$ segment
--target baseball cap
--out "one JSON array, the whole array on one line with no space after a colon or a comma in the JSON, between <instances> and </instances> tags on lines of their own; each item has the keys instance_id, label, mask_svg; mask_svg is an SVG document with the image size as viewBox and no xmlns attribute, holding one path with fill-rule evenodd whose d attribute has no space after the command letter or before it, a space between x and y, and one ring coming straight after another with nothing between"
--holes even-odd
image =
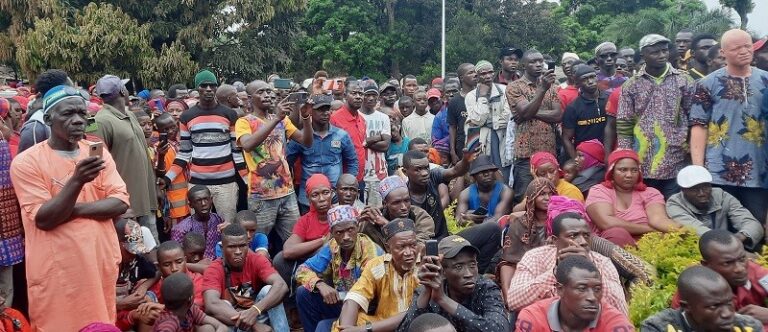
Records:
<instances>
[{"instance_id":1,"label":"baseball cap","mask_svg":"<svg viewBox=\"0 0 768 332\"><path fill-rule=\"evenodd\" d=\"M125 89L125 85L130 79L120 79L119 77L112 75L105 75L97 81L94 90L97 96L116 96L121 90Z\"/></svg>"},{"instance_id":2,"label":"baseball cap","mask_svg":"<svg viewBox=\"0 0 768 332\"><path fill-rule=\"evenodd\" d=\"M522 50L515 47L509 46L511 47L503 47L500 51L500 57L502 57L512 55L516 55L519 59L523 57L523 52Z\"/></svg>"},{"instance_id":3,"label":"baseball cap","mask_svg":"<svg viewBox=\"0 0 768 332\"><path fill-rule=\"evenodd\" d=\"M479 156L473 161L471 165L469 174L474 175L480 172L487 170L497 170L498 168L491 160L489 156L484 154Z\"/></svg>"},{"instance_id":4,"label":"baseball cap","mask_svg":"<svg viewBox=\"0 0 768 332\"><path fill-rule=\"evenodd\" d=\"M458 235L452 235L442 239L438 244L438 253L443 255L443 258L451 259L458 255L462 250L466 248L470 248L477 254L479 254L479 250L473 246L469 241Z\"/></svg>"},{"instance_id":5,"label":"baseball cap","mask_svg":"<svg viewBox=\"0 0 768 332\"><path fill-rule=\"evenodd\" d=\"M324 95L316 95L312 97L313 107L313 109L317 109L324 106L331 106L331 104L334 100L333 96L322 94Z\"/></svg>"},{"instance_id":6,"label":"baseball cap","mask_svg":"<svg viewBox=\"0 0 768 332\"><path fill-rule=\"evenodd\" d=\"M369 79L361 82L361 86L363 89L363 93L365 94L372 93L379 94L379 90L378 86L375 81Z\"/></svg>"},{"instance_id":7,"label":"baseball cap","mask_svg":"<svg viewBox=\"0 0 768 332\"><path fill-rule=\"evenodd\" d=\"M677 176L677 181L678 185L682 188L690 188L699 184L706 183L711 183L713 179L710 172L705 168L701 166L697 165L690 165L680 170Z\"/></svg>"},{"instance_id":8,"label":"baseball cap","mask_svg":"<svg viewBox=\"0 0 768 332\"><path fill-rule=\"evenodd\" d=\"M379 93L382 93L388 89L397 90L397 87L393 85L388 82L384 82L379 88Z\"/></svg>"},{"instance_id":9,"label":"baseball cap","mask_svg":"<svg viewBox=\"0 0 768 332\"><path fill-rule=\"evenodd\" d=\"M427 96L427 100L434 98L440 98L442 97L442 93L437 89L436 88L432 88L430 89L429 89L426 95Z\"/></svg>"},{"instance_id":10,"label":"baseball cap","mask_svg":"<svg viewBox=\"0 0 768 332\"><path fill-rule=\"evenodd\" d=\"M663 42L669 43L670 41L669 39L661 35L655 34L648 34L641 38L639 42L639 49L641 50L646 47L650 46Z\"/></svg>"},{"instance_id":11,"label":"baseball cap","mask_svg":"<svg viewBox=\"0 0 768 332\"><path fill-rule=\"evenodd\" d=\"M768 41L768 36L757 41L753 44L753 52L756 52L766 46L766 42Z\"/></svg>"}]
</instances>

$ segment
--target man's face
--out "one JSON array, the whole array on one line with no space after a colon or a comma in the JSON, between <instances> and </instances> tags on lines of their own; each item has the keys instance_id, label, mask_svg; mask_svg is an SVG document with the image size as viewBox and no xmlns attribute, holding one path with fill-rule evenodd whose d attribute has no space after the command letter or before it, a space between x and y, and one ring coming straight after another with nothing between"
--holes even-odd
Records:
<instances>
[{"instance_id":1,"label":"man's face","mask_svg":"<svg viewBox=\"0 0 768 332\"><path fill-rule=\"evenodd\" d=\"M330 105L326 106L322 106L316 109L313 108L312 113L312 121L322 126L323 126L329 123L331 111L330 109Z\"/></svg>"},{"instance_id":2,"label":"man's face","mask_svg":"<svg viewBox=\"0 0 768 332\"><path fill-rule=\"evenodd\" d=\"M627 63L628 67L633 70L635 64L634 59L635 53L634 49L623 49L619 52L619 56L624 59Z\"/></svg>"},{"instance_id":3,"label":"man's face","mask_svg":"<svg viewBox=\"0 0 768 332\"><path fill-rule=\"evenodd\" d=\"M458 94L460 89L460 85L458 81L456 80L449 80L445 85L445 91L443 96L443 100L445 101L449 101L454 96Z\"/></svg>"},{"instance_id":4,"label":"man's face","mask_svg":"<svg viewBox=\"0 0 768 332\"><path fill-rule=\"evenodd\" d=\"M162 119L156 120L156 125L158 133L166 133L170 139L175 139L176 135L178 131L178 127L176 123L172 117L167 119L167 117Z\"/></svg>"},{"instance_id":5,"label":"man's face","mask_svg":"<svg viewBox=\"0 0 768 332\"><path fill-rule=\"evenodd\" d=\"M421 159L414 159L410 160L410 164L405 168L405 172L409 182L417 184L422 186L426 186L428 182L429 178L429 162L427 158Z\"/></svg>"},{"instance_id":6,"label":"man's face","mask_svg":"<svg viewBox=\"0 0 768 332\"><path fill-rule=\"evenodd\" d=\"M227 265L236 269L241 269L245 264L246 255L249 250L248 244L249 244L247 235L237 236L226 236L222 235L222 244L225 261Z\"/></svg>"},{"instance_id":7,"label":"man's face","mask_svg":"<svg viewBox=\"0 0 768 332\"><path fill-rule=\"evenodd\" d=\"M359 189L358 185L356 181L342 181L341 179L337 182L336 191L340 205L353 205L355 201L359 195Z\"/></svg>"},{"instance_id":8,"label":"man's face","mask_svg":"<svg viewBox=\"0 0 768 332\"><path fill-rule=\"evenodd\" d=\"M462 295L469 295L473 293L478 275L478 266L476 253L469 248L467 248L451 259L444 258L442 262L443 274L450 290L458 292Z\"/></svg>"},{"instance_id":9,"label":"man's face","mask_svg":"<svg viewBox=\"0 0 768 332\"><path fill-rule=\"evenodd\" d=\"M414 111L415 107L414 103L411 101L406 101L408 102L403 102L399 103L399 107L400 111L403 116L404 117L408 117Z\"/></svg>"},{"instance_id":10,"label":"man's face","mask_svg":"<svg viewBox=\"0 0 768 332\"><path fill-rule=\"evenodd\" d=\"M610 69L615 67L616 60L618 56L618 53L615 47L609 46L603 48L598 54L596 58L598 66L602 69Z\"/></svg>"},{"instance_id":11,"label":"man's face","mask_svg":"<svg viewBox=\"0 0 768 332\"><path fill-rule=\"evenodd\" d=\"M495 174L497 170L493 169L481 171L472 176L478 185L487 188L491 186L495 183Z\"/></svg>"},{"instance_id":12,"label":"man's face","mask_svg":"<svg viewBox=\"0 0 768 332\"><path fill-rule=\"evenodd\" d=\"M768 71L768 45L764 45L764 46L755 53L754 52L754 57L755 65L756 67L763 70Z\"/></svg>"},{"instance_id":13,"label":"man's face","mask_svg":"<svg viewBox=\"0 0 768 332\"><path fill-rule=\"evenodd\" d=\"M597 77L596 73L592 72L583 75L578 78L577 85L584 93L591 94L595 93L597 90Z\"/></svg>"},{"instance_id":14,"label":"man's face","mask_svg":"<svg viewBox=\"0 0 768 332\"><path fill-rule=\"evenodd\" d=\"M217 84L211 83L203 83L198 86L198 90L200 97L201 102L210 103L215 102L215 92L217 88Z\"/></svg>"},{"instance_id":15,"label":"man's face","mask_svg":"<svg viewBox=\"0 0 768 332\"><path fill-rule=\"evenodd\" d=\"M478 79L477 78L477 74L474 65L470 65L465 69L465 73L459 77L463 85L474 87L477 83Z\"/></svg>"},{"instance_id":16,"label":"man's face","mask_svg":"<svg viewBox=\"0 0 768 332\"><path fill-rule=\"evenodd\" d=\"M582 219L566 218L561 223L560 232L555 237L555 244L558 249L563 249L572 246L579 246L587 250L589 250L591 242L591 232L586 221Z\"/></svg>"},{"instance_id":17,"label":"man's face","mask_svg":"<svg viewBox=\"0 0 768 332\"><path fill-rule=\"evenodd\" d=\"M503 71L508 73L515 72L517 71L519 60L517 56L517 55L512 55L503 56L499 61Z\"/></svg>"},{"instance_id":18,"label":"man's face","mask_svg":"<svg viewBox=\"0 0 768 332\"><path fill-rule=\"evenodd\" d=\"M573 268L568 274L568 281L562 285L558 285L558 293L560 296L560 306L566 312L585 323L591 322L597 319L600 311L600 302L602 298L602 282L600 274L595 271L589 271L579 268Z\"/></svg>"},{"instance_id":19,"label":"man's face","mask_svg":"<svg viewBox=\"0 0 768 332\"><path fill-rule=\"evenodd\" d=\"M260 88L255 91L251 96L251 105L257 109L265 111L270 109L274 104L275 95L273 91L269 86L265 84Z\"/></svg>"},{"instance_id":20,"label":"man's face","mask_svg":"<svg viewBox=\"0 0 768 332\"><path fill-rule=\"evenodd\" d=\"M193 263L197 263L203 259L205 250L206 249L204 245L191 245L186 248L184 253L186 258L186 262Z\"/></svg>"},{"instance_id":21,"label":"man's face","mask_svg":"<svg viewBox=\"0 0 768 332\"><path fill-rule=\"evenodd\" d=\"M163 278L165 278L174 273L179 272L186 272L186 259L183 251L180 247L169 251L158 252L157 257L157 266L161 273Z\"/></svg>"},{"instance_id":22,"label":"man's face","mask_svg":"<svg viewBox=\"0 0 768 332\"><path fill-rule=\"evenodd\" d=\"M567 61L562 63L562 69L565 76L569 78L573 79L573 60L569 60Z\"/></svg>"},{"instance_id":23,"label":"man's face","mask_svg":"<svg viewBox=\"0 0 768 332\"><path fill-rule=\"evenodd\" d=\"M233 109L241 107L241 100L238 98L237 91L233 89L227 93L224 97L224 102L221 103L225 104L228 108L229 107Z\"/></svg>"},{"instance_id":24,"label":"man's face","mask_svg":"<svg viewBox=\"0 0 768 332\"><path fill-rule=\"evenodd\" d=\"M752 46L753 44L750 37L748 35L744 36L733 36L727 43L723 43L722 46L721 51L725 57L727 64L739 67L747 66L751 64L753 59L753 51Z\"/></svg>"},{"instance_id":25,"label":"man's face","mask_svg":"<svg viewBox=\"0 0 768 332\"><path fill-rule=\"evenodd\" d=\"M314 206L318 213L323 214L327 213L331 206L332 193L330 187L318 187L312 189L308 194L308 198L312 206Z\"/></svg>"},{"instance_id":26,"label":"man's face","mask_svg":"<svg viewBox=\"0 0 768 332\"><path fill-rule=\"evenodd\" d=\"M346 95L347 103L350 109L354 110L358 110L362 107L363 103L363 94L362 89L359 84L350 84L346 90Z\"/></svg>"},{"instance_id":27,"label":"man's face","mask_svg":"<svg viewBox=\"0 0 768 332\"><path fill-rule=\"evenodd\" d=\"M376 106L378 102L379 97L378 93L374 92L368 92L364 94L363 108L370 110L375 109Z\"/></svg>"},{"instance_id":28,"label":"man's face","mask_svg":"<svg viewBox=\"0 0 768 332\"><path fill-rule=\"evenodd\" d=\"M406 218L408 217L411 206L410 194L407 188L399 188L389 193L384 201L384 205L386 209L388 215L390 219L399 218Z\"/></svg>"},{"instance_id":29,"label":"man's face","mask_svg":"<svg viewBox=\"0 0 768 332\"><path fill-rule=\"evenodd\" d=\"M381 93L380 97L383 104L389 107L393 107L395 103L397 100L397 93L395 88L394 87L392 88L388 88L384 91Z\"/></svg>"},{"instance_id":30,"label":"man's face","mask_svg":"<svg viewBox=\"0 0 768 332\"><path fill-rule=\"evenodd\" d=\"M666 66L669 58L669 48L668 43L661 42L650 46L647 46L641 50L642 55L647 67L654 68L662 68Z\"/></svg>"},{"instance_id":31,"label":"man's face","mask_svg":"<svg viewBox=\"0 0 768 332\"><path fill-rule=\"evenodd\" d=\"M443 102L441 98L433 97L428 100L428 105L431 111L435 114L442 108L443 104Z\"/></svg>"},{"instance_id":32,"label":"man's face","mask_svg":"<svg viewBox=\"0 0 768 332\"><path fill-rule=\"evenodd\" d=\"M174 103L170 105L167 110L176 122L178 122L181 114L183 113L184 109L180 106L179 106Z\"/></svg>"},{"instance_id":33,"label":"man's face","mask_svg":"<svg viewBox=\"0 0 768 332\"><path fill-rule=\"evenodd\" d=\"M726 60L721 50L715 57L711 59L708 57L707 65L710 72L712 72L721 68L725 67L726 63Z\"/></svg>"},{"instance_id":34,"label":"man's face","mask_svg":"<svg viewBox=\"0 0 768 332\"><path fill-rule=\"evenodd\" d=\"M418 84L416 79L405 79L404 82L404 94L413 98L414 94L418 91Z\"/></svg>"},{"instance_id":35,"label":"man's face","mask_svg":"<svg viewBox=\"0 0 768 332\"><path fill-rule=\"evenodd\" d=\"M207 218L210 214L210 211L212 204L211 194L205 190L201 190L192 194L189 198L190 202L190 206L194 209L196 215L203 218Z\"/></svg>"},{"instance_id":36,"label":"man's face","mask_svg":"<svg viewBox=\"0 0 768 332\"><path fill-rule=\"evenodd\" d=\"M477 74L479 82L487 85L492 84L495 73L492 68L482 68Z\"/></svg>"},{"instance_id":37,"label":"man's face","mask_svg":"<svg viewBox=\"0 0 768 332\"><path fill-rule=\"evenodd\" d=\"M419 247L416 235L412 230L395 234L394 236L387 241L387 246L392 257L392 263L400 270L404 272L412 271L416 262L416 257L418 253L418 247Z\"/></svg>"},{"instance_id":38,"label":"man's face","mask_svg":"<svg viewBox=\"0 0 768 332\"><path fill-rule=\"evenodd\" d=\"M698 62L706 64L707 58L708 50L717 43L714 39L702 39L698 41L695 49L693 51L693 56Z\"/></svg>"},{"instance_id":39,"label":"man's face","mask_svg":"<svg viewBox=\"0 0 768 332\"><path fill-rule=\"evenodd\" d=\"M523 56L523 63L525 67L526 74L532 77L536 78L540 76L543 72L544 65L544 61L543 57L541 53L531 53Z\"/></svg>"},{"instance_id":40,"label":"man's face","mask_svg":"<svg viewBox=\"0 0 768 332\"><path fill-rule=\"evenodd\" d=\"M428 105L426 94L423 92L419 92L414 95L415 112L420 113L425 112Z\"/></svg>"},{"instance_id":41,"label":"man's face","mask_svg":"<svg viewBox=\"0 0 768 332\"><path fill-rule=\"evenodd\" d=\"M691 324L698 328L708 328L708 331L723 331L721 332L733 331L735 316L735 310L733 302L733 292L728 286L720 280L706 280L700 277L697 281L703 283L702 290L691 296L686 300L681 299L681 307L684 311Z\"/></svg>"},{"instance_id":42,"label":"man's face","mask_svg":"<svg viewBox=\"0 0 768 332\"><path fill-rule=\"evenodd\" d=\"M690 188L683 188L682 191L684 198L698 209L702 210L706 210L709 208L711 201L711 192L712 188L711 183L702 183L697 185Z\"/></svg>"},{"instance_id":43,"label":"man's face","mask_svg":"<svg viewBox=\"0 0 768 332\"><path fill-rule=\"evenodd\" d=\"M84 136L88 115L85 100L77 98L68 98L59 103L48 113L46 122L51 128L51 135L62 141L68 141L72 143L80 141Z\"/></svg>"},{"instance_id":44,"label":"man's face","mask_svg":"<svg viewBox=\"0 0 768 332\"><path fill-rule=\"evenodd\" d=\"M747 258L742 243L735 239L728 244L722 244L712 241L706 249L708 260L702 261L702 265L711 268L726 279L732 288L743 286L748 282Z\"/></svg>"},{"instance_id":45,"label":"man's face","mask_svg":"<svg viewBox=\"0 0 768 332\"><path fill-rule=\"evenodd\" d=\"M342 250L349 251L353 250L357 240L358 228L356 223L349 221L333 226L331 230L332 237L341 248Z\"/></svg>"},{"instance_id":46,"label":"man's face","mask_svg":"<svg viewBox=\"0 0 768 332\"><path fill-rule=\"evenodd\" d=\"M679 32L676 36L675 43L677 50L678 55L682 58L685 56L685 52L689 50L693 35L693 33L689 32Z\"/></svg>"},{"instance_id":47,"label":"man's face","mask_svg":"<svg viewBox=\"0 0 768 332\"><path fill-rule=\"evenodd\" d=\"M628 66L627 61L622 58L617 58L616 63L616 67L617 71L627 72L628 70Z\"/></svg>"}]
</instances>

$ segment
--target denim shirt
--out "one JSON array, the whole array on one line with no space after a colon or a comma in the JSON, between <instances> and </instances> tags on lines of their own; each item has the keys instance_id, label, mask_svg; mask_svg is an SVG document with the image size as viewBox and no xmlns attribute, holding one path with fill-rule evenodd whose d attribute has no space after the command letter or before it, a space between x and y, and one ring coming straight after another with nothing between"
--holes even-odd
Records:
<instances>
[{"instance_id":1,"label":"denim shirt","mask_svg":"<svg viewBox=\"0 0 768 332\"><path fill-rule=\"evenodd\" d=\"M326 135L322 137L315 132L313 138L311 149L292 141L288 145L286 151L288 164L292 166L299 157L302 165L301 178L298 193L298 200L300 204L309 205L305 189L305 184L307 180L311 175L319 173L327 176L332 185L335 185L342 172L352 174L358 174L358 160L353 143L349 135L344 131L331 125Z\"/></svg>"}]
</instances>

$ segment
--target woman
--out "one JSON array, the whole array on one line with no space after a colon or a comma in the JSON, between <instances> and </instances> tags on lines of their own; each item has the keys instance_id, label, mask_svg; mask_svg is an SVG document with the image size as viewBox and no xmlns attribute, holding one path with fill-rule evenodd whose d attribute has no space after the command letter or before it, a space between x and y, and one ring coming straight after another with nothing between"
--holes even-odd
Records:
<instances>
[{"instance_id":1,"label":"woman","mask_svg":"<svg viewBox=\"0 0 768 332\"><path fill-rule=\"evenodd\" d=\"M656 231L667 232L679 226L667 217L663 195L658 190L646 186L642 180L639 157L633 150L620 149L610 153L608 161L608 168L603 182L592 187L586 203L588 215L597 227L594 231L604 238L620 246L635 245L637 240L644 234Z\"/></svg>"},{"instance_id":2,"label":"woman","mask_svg":"<svg viewBox=\"0 0 768 332\"><path fill-rule=\"evenodd\" d=\"M21 262L24 257L24 244L22 224L19 205L9 173L12 157L8 139L16 133L8 120L0 121L0 205L2 209L0 213L0 277L6 281L0 288L0 292L6 296L0 306L11 306L13 299L13 266ZM12 107L6 98L0 98L0 116L4 119L9 116Z\"/></svg>"},{"instance_id":3,"label":"woman","mask_svg":"<svg viewBox=\"0 0 768 332\"><path fill-rule=\"evenodd\" d=\"M186 102L178 100L168 100L165 106L165 110L173 117L177 124L178 124L181 114L189 108Z\"/></svg>"},{"instance_id":4,"label":"woman","mask_svg":"<svg viewBox=\"0 0 768 332\"><path fill-rule=\"evenodd\" d=\"M577 176L573 179L572 183L586 196L592 186L601 182L605 175L605 158L604 145L596 139L580 143L577 147L577 155L576 159L579 171Z\"/></svg>"},{"instance_id":5,"label":"woman","mask_svg":"<svg viewBox=\"0 0 768 332\"><path fill-rule=\"evenodd\" d=\"M579 188L561 178L563 174L560 168L560 166L555 156L548 152L537 152L532 155L530 159L531 169L531 173L534 178L545 178L549 180L554 184L557 191L557 194L568 197L581 202L584 202L584 197ZM513 212L519 212L525 210L526 201L525 199L513 208Z\"/></svg>"}]
</instances>

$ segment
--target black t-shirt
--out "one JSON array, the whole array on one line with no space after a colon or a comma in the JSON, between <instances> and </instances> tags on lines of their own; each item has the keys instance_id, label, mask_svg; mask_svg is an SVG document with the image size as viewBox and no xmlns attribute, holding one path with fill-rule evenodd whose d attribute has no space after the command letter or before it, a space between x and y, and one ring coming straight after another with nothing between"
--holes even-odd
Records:
<instances>
[{"instance_id":1,"label":"black t-shirt","mask_svg":"<svg viewBox=\"0 0 768 332\"><path fill-rule=\"evenodd\" d=\"M465 103L465 97L458 94L449 100L448 107L447 121L449 126L454 125L456 126L456 134L455 151L458 156L462 156L462 150L464 149L465 139L464 127L467 116L467 111Z\"/></svg>"},{"instance_id":2,"label":"black t-shirt","mask_svg":"<svg viewBox=\"0 0 768 332\"><path fill-rule=\"evenodd\" d=\"M443 238L448 236L448 230L445 218L443 212L444 209L441 202L438 187L444 180L443 173L445 170L441 168L436 168L431 170L428 182L426 186L427 191L426 192L424 201L420 203L413 200L413 195L411 202L414 205L420 207L432 216L435 224L435 239L439 241Z\"/></svg>"},{"instance_id":3,"label":"black t-shirt","mask_svg":"<svg viewBox=\"0 0 768 332\"><path fill-rule=\"evenodd\" d=\"M597 139L603 142L604 130L607 121L606 106L609 94L605 92L601 92L597 101L593 100L587 99L580 95L571 104L567 106L563 119L563 128L574 129L574 146L578 145L579 143L593 139Z\"/></svg>"}]
</instances>

